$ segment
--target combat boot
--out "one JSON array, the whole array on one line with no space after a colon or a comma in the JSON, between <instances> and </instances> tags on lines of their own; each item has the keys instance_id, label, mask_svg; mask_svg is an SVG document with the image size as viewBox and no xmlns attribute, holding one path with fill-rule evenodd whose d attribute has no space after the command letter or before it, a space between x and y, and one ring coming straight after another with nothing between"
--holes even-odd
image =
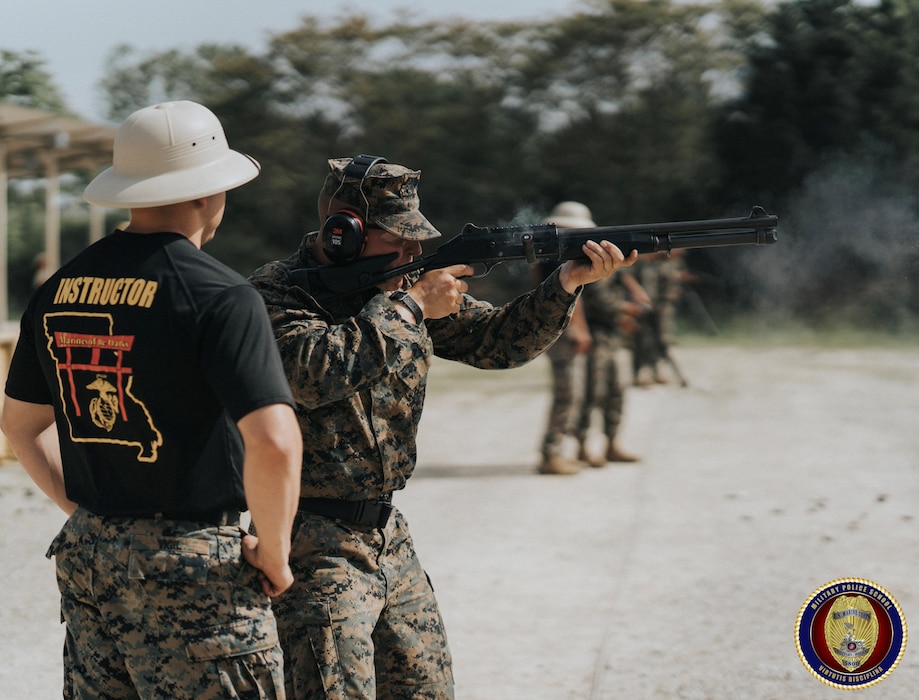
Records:
<instances>
[{"instance_id":1,"label":"combat boot","mask_svg":"<svg viewBox=\"0 0 919 700\"><path fill-rule=\"evenodd\" d=\"M653 377L649 377L647 372L641 370L634 373L633 380L633 385L637 387L642 387L642 388L651 386L654 382Z\"/></svg>"},{"instance_id":2,"label":"combat boot","mask_svg":"<svg viewBox=\"0 0 919 700\"><path fill-rule=\"evenodd\" d=\"M538 472L542 474L569 475L578 473L580 470L580 465L577 461L566 458L559 455L551 455L545 457L539 467Z\"/></svg>"},{"instance_id":3,"label":"combat boot","mask_svg":"<svg viewBox=\"0 0 919 700\"><path fill-rule=\"evenodd\" d=\"M579 447L578 455L577 459L581 462L585 463L591 467L596 468L604 467L606 465L606 461L598 457L591 456L587 450L586 445L582 442Z\"/></svg>"},{"instance_id":4,"label":"combat boot","mask_svg":"<svg viewBox=\"0 0 919 700\"><path fill-rule=\"evenodd\" d=\"M610 441L606 456L607 462L617 462L630 463L639 461L639 457L629 454L618 447L614 441Z\"/></svg>"}]
</instances>

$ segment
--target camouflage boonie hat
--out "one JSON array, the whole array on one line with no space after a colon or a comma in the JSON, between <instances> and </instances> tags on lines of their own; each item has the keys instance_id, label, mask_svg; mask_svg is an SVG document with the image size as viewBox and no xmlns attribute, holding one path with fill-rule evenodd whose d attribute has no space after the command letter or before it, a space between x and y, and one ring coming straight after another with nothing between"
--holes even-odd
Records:
<instances>
[{"instance_id":1,"label":"camouflage boonie hat","mask_svg":"<svg viewBox=\"0 0 919 700\"><path fill-rule=\"evenodd\" d=\"M363 179L349 175L345 177L345 170L353 158L341 158L328 160L330 170L323 187L323 193L334 199L354 208L355 212L365 217L367 221L401 238L408 240L425 240L441 236L440 232L432 225L420 211L419 206L418 186L421 173L396 164L378 162L370 167Z\"/></svg>"}]
</instances>

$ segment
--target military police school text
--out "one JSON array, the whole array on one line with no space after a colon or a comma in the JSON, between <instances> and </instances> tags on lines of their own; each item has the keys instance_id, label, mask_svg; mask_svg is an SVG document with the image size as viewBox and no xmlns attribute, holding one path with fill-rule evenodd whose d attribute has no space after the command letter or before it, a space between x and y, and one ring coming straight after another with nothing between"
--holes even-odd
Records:
<instances>
[{"instance_id":1,"label":"military police school text","mask_svg":"<svg viewBox=\"0 0 919 700\"><path fill-rule=\"evenodd\" d=\"M814 598L810 603L811 609L816 610L828 599L842 594L853 593L861 593L877 601L884 609L889 610L894 604L884 593L868 585L851 582L847 582L842 584L830 587Z\"/></svg>"},{"instance_id":2,"label":"military police school text","mask_svg":"<svg viewBox=\"0 0 919 700\"><path fill-rule=\"evenodd\" d=\"M53 303L58 304L124 305L148 308L152 305L159 282L135 278L74 277L76 278L61 278Z\"/></svg>"}]
</instances>

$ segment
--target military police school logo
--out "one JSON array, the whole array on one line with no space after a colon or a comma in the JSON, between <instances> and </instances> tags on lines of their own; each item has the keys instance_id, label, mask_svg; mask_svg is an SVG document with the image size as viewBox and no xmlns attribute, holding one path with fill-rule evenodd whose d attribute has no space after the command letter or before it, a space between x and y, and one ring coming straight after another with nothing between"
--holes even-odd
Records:
<instances>
[{"instance_id":1,"label":"military police school logo","mask_svg":"<svg viewBox=\"0 0 919 700\"><path fill-rule=\"evenodd\" d=\"M800 659L813 676L827 685L842 689L859 689L874 685L889 675L900 661L905 650L907 638L907 626L899 605L890 593L871 581L856 578L834 580L817 589L805 602L798 615L796 625L796 645Z\"/></svg>"}]
</instances>

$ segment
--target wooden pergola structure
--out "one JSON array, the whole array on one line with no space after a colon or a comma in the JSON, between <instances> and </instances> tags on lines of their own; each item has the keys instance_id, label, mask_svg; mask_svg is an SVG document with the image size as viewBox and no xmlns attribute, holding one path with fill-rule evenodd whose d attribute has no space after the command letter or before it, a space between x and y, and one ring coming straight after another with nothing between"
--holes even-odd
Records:
<instances>
[{"instance_id":1,"label":"wooden pergola structure","mask_svg":"<svg viewBox=\"0 0 919 700\"><path fill-rule=\"evenodd\" d=\"M53 272L60 266L60 249L61 229L59 177L63 173L84 169L95 170L111 164L116 127L90 123L76 118L62 116L0 100L0 407L3 402L2 388L5 384L14 345L18 334L16 326L9 321L8 256L9 241L8 188L11 179L43 179L45 183L44 263ZM104 236L104 209L90 205L88 243ZM4 436L0 433L0 461L13 457Z\"/></svg>"},{"instance_id":2,"label":"wooden pergola structure","mask_svg":"<svg viewBox=\"0 0 919 700\"><path fill-rule=\"evenodd\" d=\"M60 244L61 230L59 177L63 173L85 169L94 170L110 165L116 127L91 123L77 118L63 116L0 100L0 322L9 321L8 274L8 187L10 179L43 179L45 183L45 263L51 272L60 266ZM90 205L88 243L104 236L104 209Z\"/></svg>"}]
</instances>

